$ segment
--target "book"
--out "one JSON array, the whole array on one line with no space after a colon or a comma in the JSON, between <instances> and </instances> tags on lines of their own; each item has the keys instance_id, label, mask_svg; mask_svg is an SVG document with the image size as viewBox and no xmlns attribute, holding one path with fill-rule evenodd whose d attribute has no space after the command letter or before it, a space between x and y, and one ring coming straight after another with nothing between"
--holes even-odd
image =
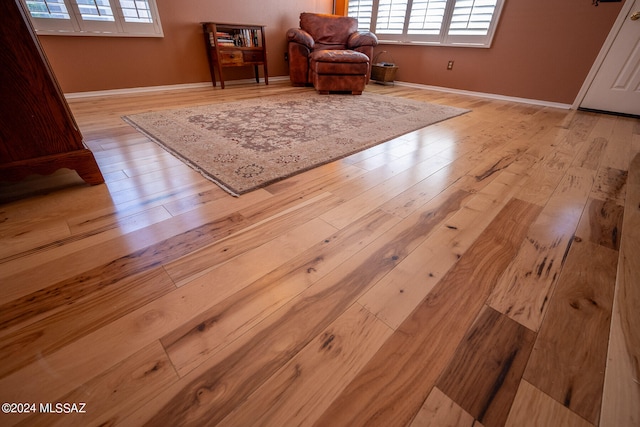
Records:
<instances>
[{"instance_id":1,"label":"book","mask_svg":"<svg viewBox=\"0 0 640 427\"><path fill-rule=\"evenodd\" d=\"M251 48L256 47L261 47L261 35L258 29L239 28L226 31L221 31L209 32L209 39L211 46L217 45L226 47L230 46L247 47Z\"/></svg>"}]
</instances>

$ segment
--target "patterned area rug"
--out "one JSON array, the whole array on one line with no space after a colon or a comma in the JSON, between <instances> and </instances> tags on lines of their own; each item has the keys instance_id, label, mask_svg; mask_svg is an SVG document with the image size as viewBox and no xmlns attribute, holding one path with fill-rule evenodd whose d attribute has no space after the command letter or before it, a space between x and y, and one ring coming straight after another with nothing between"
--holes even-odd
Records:
<instances>
[{"instance_id":1,"label":"patterned area rug","mask_svg":"<svg viewBox=\"0 0 640 427\"><path fill-rule=\"evenodd\" d=\"M468 110L364 92L361 96L343 95L320 95L311 90L303 93L271 96L255 99L174 110L145 113L127 116L122 118L231 194L236 196L323 164L336 160L412 131L464 113Z\"/></svg>"}]
</instances>

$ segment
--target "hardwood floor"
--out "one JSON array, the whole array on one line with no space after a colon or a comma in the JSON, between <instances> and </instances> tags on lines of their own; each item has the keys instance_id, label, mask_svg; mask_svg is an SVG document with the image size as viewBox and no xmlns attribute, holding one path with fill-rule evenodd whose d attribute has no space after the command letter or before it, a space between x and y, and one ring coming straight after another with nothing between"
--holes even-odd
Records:
<instances>
[{"instance_id":1,"label":"hardwood floor","mask_svg":"<svg viewBox=\"0 0 640 427\"><path fill-rule=\"evenodd\" d=\"M223 90L209 88L70 100L71 109L107 181L105 185L88 186L71 170L1 186L0 225L0 402L32 403L37 413L48 403L86 403L81 414L0 414L0 425L240 426L639 426L640 422L640 120L395 86L368 85L367 91L473 109L467 114L420 130L234 199L120 120L125 114L310 90L275 81L270 85L235 85Z\"/></svg>"}]
</instances>

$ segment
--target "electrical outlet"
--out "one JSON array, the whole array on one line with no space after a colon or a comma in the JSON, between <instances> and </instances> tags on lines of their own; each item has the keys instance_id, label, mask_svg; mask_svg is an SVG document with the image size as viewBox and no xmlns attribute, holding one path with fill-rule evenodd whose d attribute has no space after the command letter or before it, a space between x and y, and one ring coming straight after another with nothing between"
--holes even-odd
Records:
<instances>
[{"instance_id":1,"label":"electrical outlet","mask_svg":"<svg viewBox=\"0 0 640 427\"><path fill-rule=\"evenodd\" d=\"M452 70L453 68L454 62L453 60L449 60L447 66L447 70Z\"/></svg>"}]
</instances>

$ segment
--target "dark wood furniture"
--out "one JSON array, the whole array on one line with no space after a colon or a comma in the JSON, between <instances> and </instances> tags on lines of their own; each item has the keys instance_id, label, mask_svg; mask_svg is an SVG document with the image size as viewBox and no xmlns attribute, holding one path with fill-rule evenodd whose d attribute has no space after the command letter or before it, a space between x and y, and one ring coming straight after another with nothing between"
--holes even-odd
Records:
<instances>
[{"instance_id":1,"label":"dark wood furniture","mask_svg":"<svg viewBox=\"0 0 640 427\"><path fill-rule=\"evenodd\" d=\"M268 85L268 75L266 45L264 26L258 25L226 24L222 23L202 22L206 50L213 86L216 87L216 71L220 79L221 88L224 89L225 85L222 69L228 67L236 67L253 66L257 83L259 83L259 65L263 66L265 84Z\"/></svg>"},{"instance_id":2,"label":"dark wood furniture","mask_svg":"<svg viewBox=\"0 0 640 427\"><path fill-rule=\"evenodd\" d=\"M28 12L19 0L0 1L0 98L0 181L17 181L31 174L50 174L61 168L73 169L89 184L101 184L104 180L92 152L84 145L82 136L55 78L28 17Z\"/></svg>"}]
</instances>

